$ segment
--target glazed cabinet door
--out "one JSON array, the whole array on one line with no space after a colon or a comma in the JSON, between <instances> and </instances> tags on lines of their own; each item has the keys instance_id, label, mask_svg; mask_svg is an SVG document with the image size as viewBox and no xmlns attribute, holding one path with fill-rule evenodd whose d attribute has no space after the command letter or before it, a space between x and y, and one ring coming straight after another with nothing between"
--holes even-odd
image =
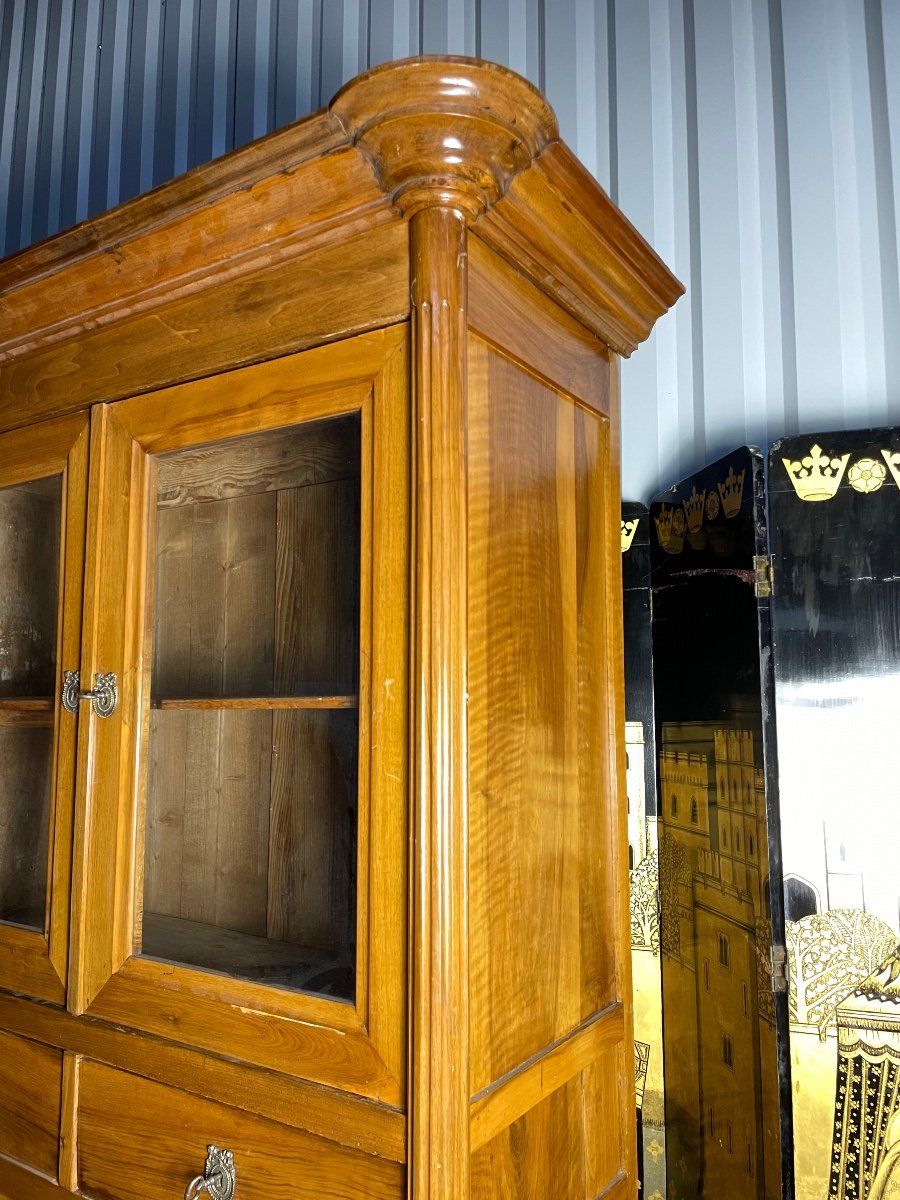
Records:
<instances>
[{"instance_id":1,"label":"glazed cabinet door","mask_svg":"<svg viewBox=\"0 0 900 1200\"><path fill-rule=\"evenodd\" d=\"M88 418L80 415L0 435L0 634L0 983L0 987L58 1003L65 1000L75 737L76 719L61 706L64 670L76 668L79 652L88 435Z\"/></svg>"},{"instance_id":2,"label":"glazed cabinet door","mask_svg":"<svg viewBox=\"0 0 900 1200\"><path fill-rule=\"evenodd\" d=\"M83 713L81 806L84 834L76 849L77 941L71 986L73 1008L202 1048L397 1104L404 1089L405 791L407 520L406 341L399 328L97 409L92 432L95 466L90 493L84 665L96 691L116 685L115 711Z\"/></svg>"}]
</instances>

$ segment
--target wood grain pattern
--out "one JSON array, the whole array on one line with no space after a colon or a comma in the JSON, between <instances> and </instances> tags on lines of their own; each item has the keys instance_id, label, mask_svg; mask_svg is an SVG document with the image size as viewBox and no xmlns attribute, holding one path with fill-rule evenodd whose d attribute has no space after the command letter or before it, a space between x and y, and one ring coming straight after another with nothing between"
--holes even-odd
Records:
<instances>
[{"instance_id":1,"label":"wood grain pattern","mask_svg":"<svg viewBox=\"0 0 900 1200\"><path fill-rule=\"evenodd\" d=\"M55 702L49 698L16 699L2 698L0 702L0 728L53 728L55 721Z\"/></svg>"},{"instance_id":2,"label":"wood grain pattern","mask_svg":"<svg viewBox=\"0 0 900 1200\"><path fill-rule=\"evenodd\" d=\"M58 1179L61 1186L71 1191L77 1189L77 1140L78 1103L81 1057L71 1052L67 1052L62 1055L61 1106L59 1133L59 1154Z\"/></svg>"},{"instance_id":3,"label":"wood grain pattern","mask_svg":"<svg viewBox=\"0 0 900 1200\"><path fill-rule=\"evenodd\" d=\"M334 236L335 225L373 226L391 217L365 166L351 151L317 156L309 151L335 149L334 130L323 130L320 118L254 147L204 169L205 179L189 178L169 182L151 198L143 197L53 240L38 253L26 250L9 263L9 287L15 289L15 301L0 304L13 344L19 353L38 342L60 341L91 324L108 323L122 312L145 312L168 302L172 296L201 291L264 261L272 263L299 256L312 244ZM289 158L267 177L265 171L279 142ZM88 290L89 299L75 291L75 278ZM230 190L225 181L230 177L238 185ZM166 207L159 191L171 197Z\"/></svg>"},{"instance_id":4,"label":"wood grain pattern","mask_svg":"<svg viewBox=\"0 0 900 1200\"><path fill-rule=\"evenodd\" d=\"M17 635L6 647L9 686L33 695L3 699L0 727L8 786L0 809L5 831L0 843L0 860L5 861L3 890L7 917L26 920L34 932L8 927L0 931L0 985L58 1003L64 1000L68 939L75 721L56 722L56 701L45 697L59 694L63 664L77 662L80 630L87 453L87 419L81 415L0 436L0 493L12 504L16 495L33 515L35 504L42 515L43 545L30 544L21 504L6 516L14 521L16 548L9 566L10 581L23 583L26 624L43 627L39 649L30 633L24 639L33 649L16 665L22 642ZM29 562L41 570L28 582ZM14 616L7 599L6 617ZM40 662L36 676L31 672L35 662ZM35 687L45 695L33 696Z\"/></svg>"},{"instance_id":5,"label":"wood grain pattern","mask_svg":"<svg viewBox=\"0 0 900 1200\"><path fill-rule=\"evenodd\" d=\"M473 235L469 242L468 318L470 331L492 344L531 373L536 373L551 386L563 380L567 393L603 415L609 415L609 348L563 309Z\"/></svg>"},{"instance_id":6,"label":"wood grain pattern","mask_svg":"<svg viewBox=\"0 0 900 1200\"><path fill-rule=\"evenodd\" d=\"M0 992L0 1021L6 1030L50 1046L106 1063L197 1095L215 1099L344 1144L396 1161L403 1161L406 1153L406 1120L401 1110L284 1074L280 1067L270 1070L249 1067L233 1058L218 1057L96 1020L86 1022L69 1013Z\"/></svg>"},{"instance_id":7,"label":"wood grain pattern","mask_svg":"<svg viewBox=\"0 0 900 1200\"><path fill-rule=\"evenodd\" d=\"M466 227L458 210L433 207L417 212L412 219L413 363L416 410L415 479L415 611L413 676L414 717L411 771L414 807L412 1041L414 1080L411 1143L412 1194L425 1200L456 1200L469 1194L468 1065L469 1042L468 913L466 814L467 721L466 594L467 590L465 436Z\"/></svg>"},{"instance_id":8,"label":"wood grain pattern","mask_svg":"<svg viewBox=\"0 0 900 1200\"><path fill-rule=\"evenodd\" d=\"M362 487L360 509L361 529L372 529L371 556L362 555L360 578L360 712L369 712L369 721L360 723L358 840L359 844L359 929L369 928L369 937L357 937L357 1008L364 1015L374 1044L397 1083L403 1104L408 1104L410 839L410 562L411 461L410 342L408 328L392 348L374 382L372 404L361 411Z\"/></svg>"},{"instance_id":9,"label":"wood grain pattern","mask_svg":"<svg viewBox=\"0 0 900 1200\"><path fill-rule=\"evenodd\" d=\"M273 719L266 928L269 937L352 956L356 935L358 723L349 713L277 713Z\"/></svg>"},{"instance_id":10,"label":"wood grain pattern","mask_svg":"<svg viewBox=\"0 0 900 1200\"><path fill-rule=\"evenodd\" d=\"M405 1171L396 1165L232 1109L90 1062L82 1063L79 1112L79 1187L84 1193L133 1200L136 1178L146 1200L169 1200L196 1175L202 1175L208 1143L232 1150L241 1200L317 1200L324 1195L340 1195L343 1200L399 1200L404 1193ZM154 1150L147 1155L148 1138Z\"/></svg>"},{"instance_id":11,"label":"wood grain pattern","mask_svg":"<svg viewBox=\"0 0 900 1200\"><path fill-rule=\"evenodd\" d=\"M327 688L339 692L356 692L359 669L359 490L357 466L354 477L278 492L275 591L275 640L274 692L282 696Z\"/></svg>"},{"instance_id":12,"label":"wood grain pattern","mask_svg":"<svg viewBox=\"0 0 900 1200\"><path fill-rule=\"evenodd\" d=\"M352 1005L328 998L270 988L258 982L240 980L140 958L131 958L111 979L91 1007L90 1014L105 1021L134 1028L221 1056L231 1056L242 1061L397 1107L403 1103L399 1083L385 1063ZM147 997L153 996L153 1006L148 1008Z\"/></svg>"},{"instance_id":13,"label":"wood grain pattern","mask_svg":"<svg viewBox=\"0 0 900 1200\"><path fill-rule=\"evenodd\" d=\"M604 752L603 699L599 640L589 633L605 603L615 603L601 579L602 532L591 497L599 497L605 458L599 441L602 418L585 411L474 337L469 344L469 623L470 855L472 1056L471 1089L474 1095L617 999L614 986L615 961L608 917L612 883L605 866L601 796L611 805L613 793L599 766Z\"/></svg>"},{"instance_id":14,"label":"wood grain pattern","mask_svg":"<svg viewBox=\"0 0 900 1200\"><path fill-rule=\"evenodd\" d=\"M617 353L631 353L681 287L560 142L547 102L501 67L453 58L386 66L345 88L328 111L6 263L0 313L0 431L0 489L26 483L31 506L45 498L33 482L64 470L63 615L53 679L33 696L57 695L62 668L119 675L120 708L102 723L87 708L54 730L50 934L0 928L0 1026L101 1063L67 1061L63 1084L67 1134L58 1169L83 1192L131 1200L136 1176L160 1199L200 1170L207 1138L236 1139L250 1167L240 1195L406 1196L408 1200L634 1200L634 1127L623 767L619 600ZM265 985L258 972L293 970L291 941L352 942L354 901L357 975L354 1003ZM20 1200L49 1200L59 1189L11 1161L0 1144L0 1189ZM43 710L6 708L0 740L52 733ZM144 914L148 948L193 944L194 968L135 954ZM85 418L30 428L32 422L94 405L87 504ZM158 1131L161 1160L147 1177L140 1146L147 1128ZM218 968L231 955L246 955L257 977L234 980ZM356 420L350 470L336 417ZM304 1125L318 1136L262 1125L258 1114ZM150 599L166 622L153 657ZM316 444L281 430L320 422ZM293 620L307 607L329 614L318 628ZM69 862L73 862L71 946L67 946ZM23 983L56 1008L14 996ZM312 785L325 781L337 798L330 808ZM223 441L247 438L243 459ZM355 560L359 589L343 582Z\"/></svg>"},{"instance_id":15,"label":"wood grain pattern","mask_svg":"<svg viewBox=\"0 0 900 1200\"><path fill-rule=\"evenodd\" d=\"M267 267L224 283L213 292L189 295L160 309L81 332L79 337L4 361L0 340L0 428L10 428L98 403L209 375L245 363L257 362L407 318L409 308L406 229L401 225L389 225L338 246L328 245L270 271Z\"/></svg>"},{"instance_id":16,"label":"wood grain pattern","mask_svg":"<svg viewBox=\"0 0 900 1200\"><path fill-rule=\"evenodd\" d=\"M61 1052L0 1032L0 1153L56 1179L60 1121L62 1056Z\"/></svg>"},{"instance_id":17,"label":"wood grain pattern","mask_svg":"<svg viewBox=\"0 0 900 1200\"><path fill-rule=\"evenodd\" d=\"M91 433L92 478L88 498L84 627L82 678L92 679L96 673L113 671L119 679L119 701L116 711L105 721L84 710L79 717L73 884L72 954L68 1003L73 1012L83 1012L108 979L132 952L135 917L136 732L142 707L142 652L147 564L148 498L147 461L110 407L102 404L93 410ZM105 565L110 562L124 565L124 569L109 571Z\"/></svg>"},{"instance_id":18,"label":"wood grain pattern","mask_svg":"<svg viewBox=\"0 0 900 1200\"><path fill-rule=\"evenodd\" d=\"M648 335L656 320L682 296L684 289L563 142L548 145L531 169L521 172L476 225L478 236L613 350L627 358Z\"/></svg>"},{"instance_id":19,"label":"wood grain pattern","mask_svg":"<svg viewBox=\"0 0 900 1200\"><path fill-rule=\"evenodd\" d=\"M626 1109L616 1092L616 1056L609 1054L568 1081L472 1155L472 1200L581 1200L624 1200L636 1196L634 1180L628 1176L620 1156L620 1139L610 1134L618 1127L618 1111Z\"/></svg>"},{"instance_id":20,"label":"wood grain pattern","mask_svg":"<svg viewBox=\"0 0 900 1200\"><path fill-rule=\"evenodd\" d=\"M229 370L226 380L217 375L162 389L149 398L141 395L118 403L115 410L118 419L146 453L155 455L307 422L328 419L360 410L371 396L373 386L388 360L406 339L406 327L398 326L379 330L275 360Z\"/></svg>"},{"instance_id":21,"label":"wood grain pattern","mask_svg":"<svg viewBox=\"0 0 900 1200\"><path fill-rule=\"evenodd\" d=\"M358 439L353 422L339 418L304 424L297 428L284 428L238 440L230 440L162 456L158 459L157 504L159 508L246 496L259 492L276 492L358 475Z\"/></svg>"},{"instance_id":22,"label":"wood grain pattern","mask_svg":"<svg viewBox=\"0 0 900 1200\"><path fill-rule=\"evenodd\" d=\"M320 695L295 697L244 697L165 699L151 701L151 708L166 710L214 710L218 711L259 710L273 711L298 710L349 710L358 708L358 698L354 695ZM4 724L4 713L0 707L0 725ZM41 716L35 712L35 717Z\"/></svg>"},{"instance_id":23,"label":"wood grain pattern","mask_svg":"<svg viewBox=\"0 0 900 1200\"><path fill-rule=\"evenodd\" d=\"M622 1005L616 1003L604 1012L590 1019L577 1029L474 1097L471 1110L471 1140L473 1153L587 1068L602 1055L608 1055L624 1042L624 1018Z\"/></svg>"},{"instance_id":24,"label":"wood grain pattern","mask_svg":"<svg viewBox=\"0 0 900 1200\"><path fill-rule=\"evenodd\" d=\"M260 936L266 935L266 884L268 864L272 715L255 709L247 712L165 710L152 712L150 734L151 753L144 876L144 909Z\"/></svg>"},{"instance_id":25,"label":"wood grain pattern","mask_svg":"<svg viewBox=\"0 0 900 1200\"><path fill-rule=\"evenodd\" d=\"M178 698L265 694L271 691L274 671L276 494L255 491L247 496L159 509L157 522L153 694L155 698Z\"/></svg>"},{"instance_id":26,"label":"wood grain pattern","mask_svg":"<svg viewBox=\"0 0 900 1200\"><path fill-rule=\"evenodd\" d=\"M409 461L404 406L407 384L405 330L391 330L285 360L110 406L97 450L110 494L128 495L128 479L151 477L148 451L166 453L277 429L295 422L355 414L361 430L362 479L354 501L361 513L365 551L360 553L342 500L331 519L336 538L323 540L326 552L341 544L341 556L359 558L359 829L368 839L370 794L379 815L376 835L357 856L357 981L355 1007L324 998L133 956L136 905L124 888L141 884L135 844L125 846L119 881L105 877L101 846L88 829L87 875L106 882L105 897L117 896L116 918L83 944L80 969L96 970L100 987L86 1001L90 1015L294 1074L397 1105L403 1093L406 1055L404 1027L396 1020L405 1008L405 784L397 754L405 739L405 629L401 623L378 653L379 687L395 685L397 695L380 719L390 777L379 771L375 790L367 716L371 705L373 561L392 582L388 595L393 601L408 583L405 552L387 556L405 543L405 511L393 501L385 508L394 523L372 533L375 478L386 491L385 465ZM144 671L118 716L131 739L133 762L136 733L170 722L174 731L192 723L200 730L214 761L236 739L202 724L257 718L269 721L265 744L259 738L260 799L272 780L272 713L263 709L151 708ZM145 628L147 583L136 566L147 542L146 509L140 525L134 509L120 505L135 552L124 556L134 573L102 583L112 604L129 605L125 629ZM187 839L210 859L222 829L200 821L192 832L178 800L162 809L146 842L150 856L182 856ZM170 751L160 756L159 771L174 776L163 791L179 796L178 776L201 775L203 756L191 750L186 735L172 733ZM133 778L103 792L90 825L110 829L136 817L120 808L127 788L129 805L140 795ZM277 710L275 720L290 724L356 722L354 711ZM224 897L210 899L210 863L187 909L191 920L219 921L213 914ZM343 801L329 853L352 858L348 805ZM370 873L376 862L387 919L369 930ZM258 491L195 505L199 511L248 501L277 504L279 493ZM219 781L225 793L248 765L241 751ZM191 642L191 618L175 620L181 662ZM168 588L173 604L184 606L186 589L170 581L156 585L157 599ZM167 522L193 505L161 508L159 517ZM226 644L217 626L205 626L224 652ZM346 491L348 485L336 481L310 487ZM247 820L248 811L236 809L228 827ZM296 781L275 778L286 798ZM250 834L261 845L264 825L260 819ZM149 898L166 913L159 885ZM95 893L84 912L102 911ZM392 606L381 622L395 621L398 609ZM310 778L314 769L308 762L297 778ZM268 911L260 915L257 936L262 936ZM346 770L336 772L346 798ZM123 937L112 945L109 925ZM239 925L234 909L223 920ZM375 404L385 428L372 419ZM296 937L297 911L289 917Z\"/></svg>"},{"instance_id":27,"label":"wood grain pattern","mask_svg":"<svg viewBox=\"0 0 900 1200\"><path fill-rule=\"evenodd\" d=\"M68 1194L44 1177L18 1165L15 1161L0 1156L0 1196L5 1200L65 1200Z\"/></svg>"},{"instance_id":28,"label":"wood grain pattern","mask_svg":"<svg viewBox=\"0 0 900 1200\"><path fill-rule=\"evenodd\" d=\"M330 953L338 975L305 973L327 991L351 997L356 895L357 721L330 720L315 710L356 706L355 698L313 699L305 716L289 695L328 688L356 693L359 669L359 421L351 416L175 452L159 460L156 484L164 499L157 513L153 694L178 698L155 702L151 718L144 898L145 910ZM184 938L167 947L157 929L151 954L206 967L211 963L206 945L196 952ZM264 944L257 962L244 955L233 964L235 972L255 977L267 960ZM259 699L234 701L234 692L259 694ZM218 970L229 970L225 953L213 960ZM269 705L262 692L277 696Z\"/></svg>"}]
</instances>

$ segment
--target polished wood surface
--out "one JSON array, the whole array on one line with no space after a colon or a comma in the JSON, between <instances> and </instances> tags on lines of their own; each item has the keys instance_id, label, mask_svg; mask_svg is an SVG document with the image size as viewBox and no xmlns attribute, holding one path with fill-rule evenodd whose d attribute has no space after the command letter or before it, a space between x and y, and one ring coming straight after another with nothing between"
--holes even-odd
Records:
<instances>
[{"instance_id":1,"label":"polished wood surface","mask_svg":"<svg viewBox=\"0 0 900 1200\"><path fill-rule=\"evenodd\" d=\"M203 1171L207 1145L211 1143L234 1154L237 1193L244 1200L319 1200L324 1195L339 1195L344 1200L399 1200L404 1191L404 1171L402 1167L217 1104L88 1061L81 1064L79 1095L78 1183L81 1193L134 1200L136 1181L145 1200L169 1200Z\"/></svg>"},{"instance_id":2,"label":"polished wood surface","mask_svg":"<svg viewBox=\"0 0 900 1200\"><path fill-rule=\"evenodd\" d=\"M135 507L118 509L126 573L95 576L95 606L116 615L119 644L107 643L106 670L119 667L125 686L119 709L97 732L117 746L131 746L119 780L106 777L92 789L92 818L77 862L86 884L80 913L89 936L79 957L80 1002L91 1014L197 1045L397 1105L405 1087L405 1029L397 1024L405 988L405 783L400 762L373 776L368 697L389 687L396 693L388 715L379 713L381 733L392 757L405 743L405 623L372 654L374 560L385 589L378 629L405 610L406 553L387 555L405 538L405 491L398 477L397 456L408 452L403 411L407 386L405 330L393 329L230 374L227 389L216 378L102 408L96 457L107 465L103 487L109 494L141 496ZM146 616L153 573L147 567L151 525L150 483L130 493L131 478L152 479L152 454L188 449L193 464L204 446L306 420L318 420L359 413L362 469L359 503L366 550L360 557L358 620L360 652L357 815L359 843L354 847L338 824L325 840L296 842L296 826L313 812L311 783L317 768L292 769L289 750L266 781L269 790L252 827L238 780L253 757L245 739L254 736L259 752L303 723L317 729L356 722L355 713L151 709L152 622ZM295 900L268 906L268 883L278 883L289 866L265 860L270 844L293 859L301 889L298 896L310 932L304 948L319 951L326 932L324 910L335 901L333 874L321 855L355 854L357 975L353 1006L189 968L136 956L144 856L134 836L119 852L119 881L110 880L106 841L125 821L144 829L150 812L149 854L184 859L189 832L192 869L184 873L180 898L169 894L163 874L151 888L146 911L262 936L270 917L278 931L298 928ZM237 852L232 861L210 852L219 835L203 820L189 830L178 814L180 790L205 788L202 739L218 747L217 792L231 812L220 815L228 854L230 831L245 829L256 852ZM169 745L156 767L144 751L135 774L136 746L159 721L189 724L201 742ZM400 503L387 510L400 525L393 530L384 515L377 531L371 525L376 493L392 489ZM346 641L313 644L319 671L337 669ZM369 928L370 876L378 871L380 923ZM168 805L165 820L152 819L154 778ZM234 498L199 503L200 512L236 502ZM269 503L276 493L256 490L248 499ZM198 953L209 971L210 951L201 941ZM150 953L171 960L155 940ZM166 519L180 507L164 505L160 512ZM247 634L239 624L238 649ZM346 788L346 771L334 768ZM284 654L299 652L291 640ZM186 657L181 648L171 669Z\"/></svg>"},{"instance_id":3,"label":"polished wood surface","mask_svg":"<svg viewBox=\"0 0 900 1200\"><path fill-rule=\"evenodd\" d=\"M610 522L617 514L618 362L594 338L569 328L569 318L480 248L472 255L468 409L469 485L469 835L472 1196L593 1198L598 1195L635 1196L631 1058L631 1005L626 914L624 810L611 799L623 794L617 711L622 699L615 646L620 564ZM572 368L558 351L568 344Z\"/></svg>"},{"instance_id":4,"label":"polished wood surface","mask_svg":"<svg viewBox=\"0 0 900 1200\"><path fill-rule=\"evenodd\" d=\"M10 335L0 343L0 402L11 425L55 413L279 353L404 316L410 311L406 283L407 233L400 214L446 196L477 219L476 234L614 349L629 355L683 290L559 139L553 114L533 87L504 68L470 59L446 58L388 64L343 88L327 113L315 115L87 224L10 260L0 307ZM261 289L271 300L258 304Z\"/></svg>"},{"instance_id":5,"label":"polished wood surface","mask_svg":"<svg viewBox=\"0 0 900 1200\"><path fill-rule=\"evenodd\" d=\"M81 1019L65 1011L31 1003L10 993L0 992L0 1021L5 1029L44 1045L67 1050L66 1058L84 1056L165 1084L256 1113L274 1121L310 1131L321 1137L399 1162L406 1157L406 1119L401 1110L284 1074L279 1064L272 1070L256 1068L234 1058L216 1056L178 1044L170 1038L149 1037L106 1022Z\"/></svg>"},{"instance_id":6,"label":"polished wood surface","mask_svg":"<svg viewBox=\"0 0 900 1200\"><path fill-rule=\"evenodd\" d=\"M146 391L299 350L360 331L380 328L408 317L409 303L406 261L408 237L403 225L383 226L348 242L337 226L327 243L274 269L262 265L254 274L228 273L215 289L187 294L149 312L127 317L124 302L114 305L110 319L79 328L64 340L47 339L31 351L7 357L0 341L0 429Z\"/></svg>"},{"instance_id":7,"label":"polished wood surface","mask_svg":"<svg viewBox=\"0 0 900 1200\"><path fill-rule=\"evenodd\" d=\"M80 647L88 422L82 414L0 436L0 488L17 510L7 514L6 530L15 532L12 560L4 563L4 576L12 583L5 601L7 617L22 629L6 628L3 642L16 692L32 670L15 671L19 645L33 643L31 605L27 603L16 620L9 606L13 593L24 583L37 594L34 618L46 625L41 678L31 684L53 696L5 695L0 720L0 733L7 798L3 806L0 865L30 829L33 858L21 857L21 866L6 872L0 888L6 900L22 899L23 887L29 896L29 929L0 924L0 986L57 1003L64 1002L69 939L70 885L76 721L58 709L63 670L77 663ZM42 553L40 577L27 584L34 550L20 526L22 498L29 507L38 504L45 517L44 536L48 533L46 506L51 503L51 491L56 493L50 553ZM42 809L42 828L37 831L31 814ZM51 612L45 598L53 597Z\"/></svg>"},{"instance_id":8,"label":"polished wood surface","mask_svg":"<svg viewBox=\"0 0 900 1200\"><path fill-rule=\"evenodd\" d=\"M8 1156L51 1177L56 1178L59 1146L62 1055L59 1051L0 1032L0 1154Z\"/></svg>"},{"instance_id":9,"label":"polished wood surface","mask_svg":"<svg viewBox=\"0 0 900 1200\"><path fill-rule=\"evenodd\" d=\"M408 1200L636 1200L633 1097L618 574L618 366L680 293L680 286L560 141L553 112L530 84L489 63L447 57L387 65L346 86L325 111L2 264L0 282L0 489L25 484L33 508L48 476L62 473L60 638L53 683L0 703L0 737L54 736L48 908L43 931L0 925L0 1038L25 1038L44 1067L55 1063L54 1103L41 1107L41 1161L23 1165L0 1143L0 1197L36 1200L77 1192L120 1199L181 1194L215 1139L240 1153L239 1195L404 1197ZM117 711L57 715L62 670L118 675ZM28 1069L16 1041L10 1069Z\"/></svg>"},{"instance_id":10,"label":"polished wood surface","mask_svg":"<svg viewBox=\"0 0 900 1200\"><path fill-rule=\"evenodd\" d=\"M415 533L414 726L410 769L414 791L412 1042L414 1081L411 1110L411 1194L435 1200L452 1200L469 1194L468 1075L469 1030L467 845L466 840L466 660L465 445L466 227L460 212L436 205L417 212L411 221L414 379L416 409L415 484Z\"/></svg>"},{"instance_id":11,"label":"polished wood surface","mask_svg":"<svg viewBox=\"0 0 900 1200\"><path fill-rule=\"evenodd\" d=\"M611 792L603 774L604 740L602 694L592 681L603 678L603 649L592 631L608 597L599 567L603 543L599 497L605 462L606 423L526 373L521 367L473 337L469 346L469 754L470 758L469 867L471 938L472 1094L477 1093L614 1001L615 944L608 916L612 895L597 797Z\"/></svg>"}]
</instances>

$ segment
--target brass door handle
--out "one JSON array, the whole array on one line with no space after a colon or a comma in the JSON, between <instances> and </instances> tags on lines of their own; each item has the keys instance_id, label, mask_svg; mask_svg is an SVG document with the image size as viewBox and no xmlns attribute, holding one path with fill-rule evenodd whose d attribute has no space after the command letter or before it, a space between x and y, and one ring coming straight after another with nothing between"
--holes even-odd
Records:
<instances>
[{"instance_id":1,"label":"brass door handle","mask_svg":"<svg viewBox=\"0 0 900 1200\"><path fill-rule=\"evenodd\" d=\"M61 699L64 710L73 714L77 713L80 701L87 699L91 700L95 714L100 717L109 717L114 711L118 702L117 681L115 673L95 673L93 690L80 691L80 672L65 671Z\"/></svg>"},{"instance_id":2,"label":"brass door handle","mask_svg":"<svg viewBox=\"0 0 900 1200\"><path fill-rule=\"evenodd\" d=\"M235 1194L236 1178L233 1156L231 1150L221 1150L214 1145L208 1145L207 1156L203 1175L195 1177L187 1186L184 1193L184 1200L196 1200L205 1193L211 1200L232 1200Z\"/></svg>"}]
</instances>

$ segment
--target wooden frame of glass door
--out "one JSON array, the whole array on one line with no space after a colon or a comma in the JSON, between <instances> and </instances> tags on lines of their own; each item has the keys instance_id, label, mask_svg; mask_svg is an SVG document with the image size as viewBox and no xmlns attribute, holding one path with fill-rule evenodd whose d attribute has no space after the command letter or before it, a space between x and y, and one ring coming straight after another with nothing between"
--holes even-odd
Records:
<instances>
[{"instance_id":1,"label":"wooden frame of glass door","mask_svg":"<svg viewBox=\"0 0 900 1200\"><path fill-rule=\"evenodd\" d=\"M61 496L54 690L51 696L23 700L9 699L0 704L0 725L53 728L49 796L49 827L44 915L41 930L7 923L0 924L0 987L58 1003L65 1003L68 945L69 903L76 720L61 710L60 700L63 672L78 663L81 628L85 510L88 457L88 417L76 414L24 429L0 434L0 488L6 489L57 476L61 476Z\"/></svg>"},{"instance_id":2,"label":"wooden frame of glass door","mask_svg":"<svg viewBox=\"0 0 900 1200\"><path fill-rule=\"evenodd\" d=\"M120 681L119 709L109 719L85 714L80 741L70 1009L397 1105L405 1095L407 862L407 732L409 448L407 331L401 326L95 409L91 436L95 468L91 478L82 678L115 671ZM150 456L349 413L361 414L361 498L358 858L357 862L357 986L353 1004L138 956L141 917L142 829L150 703L146 624L153 474Z\"/></svg>"}]
</instances>

